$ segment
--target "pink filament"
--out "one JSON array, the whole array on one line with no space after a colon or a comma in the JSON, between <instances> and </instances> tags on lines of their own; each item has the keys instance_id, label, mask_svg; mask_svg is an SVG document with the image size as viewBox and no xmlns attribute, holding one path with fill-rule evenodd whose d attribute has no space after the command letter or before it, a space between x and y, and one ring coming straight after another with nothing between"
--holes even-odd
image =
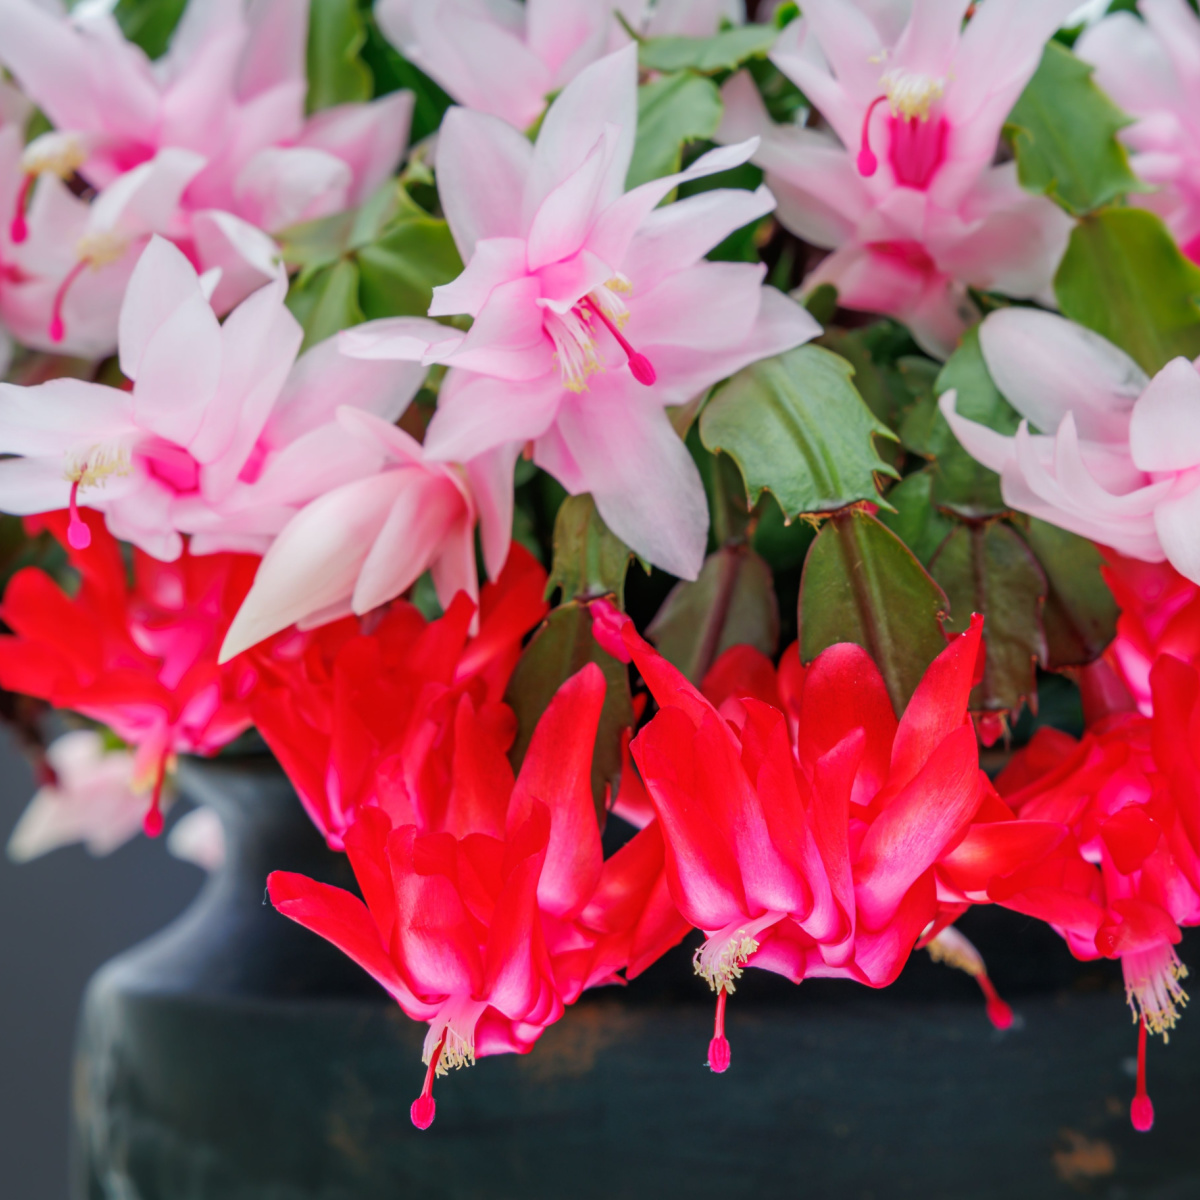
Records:
<instances>
[{"instance_id":1,"label":"pink filament","mask_svg":"<svg viewBox=\"0 0 1200 1200\"><path fill-rule=\"evenodd\" d=\"M30 190L36 177L33 173L26 173L23 177L16 200L15 208L10 226L10 240L17 244L24 242L28 235L28 228L25 215L25 210Z\"/></svg>"},{"instance_id":2,"label":"pink filament","mask_svg":"<svg viewBox=\"0 0 1200 1200\"><path fill-rule=\"evenodd\" d=\"M415 1127L421 1130L428 1129L436 1116L436 1104L432 1092L436 1070L447 1036L445 1031L432 1056L427 1069L421 1094L411 1105L410 1116Z\"/></svg>"},{"instance_id":3,"label":"pink filament","mask_svg":"<svg viewBox=\"0 0 1200 1200\"><path fill-rule=\"evenodd\" d=\"M167 753L164 749L158 764L154 788L150 806L143 820L143 830L147 837L156 838L162 833L164 822L161 807L161 799L165 776L167 760Z\"/></svg>"},{"instance_id":4,"label":"pink filament","mask_svg":"<svg viewBox=\"0 0 1200 1200\"><path fill-rule=\"evenodd\" d=\"M886 96L880 95L873 100L866 111L862 125L860 149L856 161L857 169L862 176L869 177L875 173L878 167L878 159L870 147L869 136L869 128L871 119L875 110L879 104L885 101Z\"/></svg>"},{"instance_id":5,"label":"pink filament","mask_svg":"<svg viewBox=\"0 0 1200 1200\"><path fill-rule=\"evenodd\" d=\"M1131 1123L1138 1132L1147 1132L1152 1128L1154 1121L1154 1109L1146 1089L1146 1058L1147 1030L1145 1018L1141 1017L1139 1028L1137 1079L1135 1096L1131 1104Z\"/></svg>"},{"instance_id":6,"label":"pink filament","mask_svg":"<svg viewBox=\"0 0 1200 1200\"><path fill-rule=\"evenodd\" d=\"M69 546L75 550L85 550L91 545L91 532L87 525L80 516L77 499L80 484L77 480L72 483L69 499L69 521L67 535Z\"/></svg>"},{"instance_id":7,"label":"pink filament","mask_svg":"<svg viewBox=\"0 0 1200 1200\"><path fill-rule=\"evenodd\" d=\"M51 319L48 330L51 341L58 343L62 341L65 335L65 328L62 316L62 308L68 290L74 282L88 265L86 260L79 260L73 266L60 284L54 296Z\"/></svg>"},{"instance_id":8,"label":"pink filament","mask_svg":"<svg viewBox=\"0 0 1200 1200\"><path fill-rule=\"evenodd\" d=\"M708 1064L713 1073L723 1073L729 1068L731 1060L731 1048L724 1032L724 1023L727 993L723 988L717 995L714 1035L710 1042L708 1053Z\"/></svg>"},{"instance_id":9,"label":"pink filament","mask_svg":"<svg viewBox=\"0 0 1200 1200\"><path fill-rule=\"evenodd\" d=\"M1014 1017L1012 1009L999 995L987 974L983 973L975 977L985 997L987 1015L996 1029L1001 1030L1007 1030L1012 1026Z\"/></svg>"},{"instance_id":10,"label":"pink filament","mask_svg":"<svg viewBox=\"0 0 1200 1200\"><path fill-rule=\"evenodd\" d=\"M648 358L636 351L611 320L597 306L589 304L589 308L605 325L627 355L629 368L635 379L644 386L650 386L656 382L656 373Z\"/></svg>"}]
</instances>

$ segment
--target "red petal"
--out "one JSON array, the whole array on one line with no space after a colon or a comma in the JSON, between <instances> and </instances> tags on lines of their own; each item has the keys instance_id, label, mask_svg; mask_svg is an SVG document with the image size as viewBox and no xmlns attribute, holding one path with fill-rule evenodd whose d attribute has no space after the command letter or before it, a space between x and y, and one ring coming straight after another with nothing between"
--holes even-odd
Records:
<instances>
[{"instance_id":1,"label":"red petal","mask_svg":"<svg viewBox=\"0 0 1200 1200\"><path fill-rule=\"evenodd\" d=\"M1165 943L1178 944L1182 937L1180 930L1169 914L1158 905L1135 898L1115 900L1095 936L1096 948L1107 957L1114 958L1129 953L1147 949Z\"/></svg>"},{"instance_id":2,"label":"red petal","mask_svg":"<svg viewBox=\"0 0 1200 1200\"><path fill-rule=\"evenodd\" d=\"M947 736L905 789L895 796L871 826L863 842L855 868L856 894L861 922L875 929L890 916L911 884L936 861L977 809L983 794L974 729L961 723Z\"/></svg>"},{"instance_id":3,"label":"red petal","mask_svg":"<svg viewBox=\"0 0 1200 1200\"><path fill-rule=\"evenodd\" d=\"M1101 825L1100 834L1118 871L1122 874L1128 875L1139 869L1147 857L1154 851L1163 835L1162 830L1140 805L1132 804L1120 809Z\"/></svg>"},{"instance_id":4,"label":"red petal","mask_svg":"<svg viewBox=\"0 0 1200 1200\"><path fill-rule=\"evenodd\" d=\"M550 810L551 828L549 845L538 891L539 904L550 914L565 918L578 914L594 890L602 868L603 856L591 785L593 750L605 695L604 675L596 663L590 663L561 686L537 724L512 795L508 818L509 830L527 819L535 799L544 802Z\"/></svg>"},{"instance_id":5,"label":"red petal","mask_svg":"<svg viewBox=\"0 0 1200 1200\"><path fill-rule=\"evenodd\" d=\"M983 618L977 614L972 617L970 628L951 642L929 667L906 708L897 730L891 758L891 768L888 779L889 791L897 790L912 780L930 759L939 745L964 723L981 640Z\"/></svg>"},{"instance_id":6,"label":"red petal","mask_svg":"<svg viewBox=\"0 0 1200 1200\"><path fill-rule=\"evenodd\" d=\"M720 655L703 680L702 693L718 710L727 698L753 697L777 709L782 709L776 678L775 669L766 655L750 645L734 645Z\"/></svg>"},{"instance_id":7,"label":"red petal","mask_svg":"<svg viewBox=\"0 0 1200 1200\"><path fill-rule=\"evenodd\" d=\"M938 865L955 887L964 892L985 891L989 882L1046 857L1062 842L1068 832L1066 826L1052 822L1012 820L973 825L951 852L940 859Z\"/></svg>"}]
</instances>

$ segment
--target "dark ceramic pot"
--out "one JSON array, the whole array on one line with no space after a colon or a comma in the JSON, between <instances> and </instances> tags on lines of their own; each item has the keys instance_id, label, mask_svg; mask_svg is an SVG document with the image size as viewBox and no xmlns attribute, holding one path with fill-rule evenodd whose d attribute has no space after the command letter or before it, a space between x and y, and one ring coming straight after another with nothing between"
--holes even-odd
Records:
<instances>
[{"instance_id":1,"label":"dark ceramic pot","mask_svg":"<svg viewBox=\"0 0 1200 1200\"><path fill-rule=\"evenodd\" d=\"M991 1030L973 982L917 954L895 987L879 994L848 983L815 981L799 987L750 971L729 1004L732 1070L714 1077L703 1067L712 1008L681 947L625 992L605 990L587 996L524 1057L495 1057L437 1082L438 1116L428 1133L414 1131L407 1111L421 1084L422 1027L410 1021L363 974L318 939L264 906L264 878L280 867L347 884L346 862L324 849L279 770L267 762L187 763L182 774L189 795L218 809L226 825L229 858L189 911L161 934L104 966L88 988L81 1020L75 1095L74 1200L617 1200L652 1197L866 1200L1037 1200L1086 1194L1111 1200L1191 1200L1200 1195L1199 1017L1186 1017L1169 1047L1152 1047L1148 1073L1159 1120L1152 1134L1136 1135L1127 1121L1135 1037L1112 964L1075 965L1054 935L1032 922L990 909L973 912L964 922L1018 1013L1017 1028L1003 1035Z\"/></svg>"}]
</instances>

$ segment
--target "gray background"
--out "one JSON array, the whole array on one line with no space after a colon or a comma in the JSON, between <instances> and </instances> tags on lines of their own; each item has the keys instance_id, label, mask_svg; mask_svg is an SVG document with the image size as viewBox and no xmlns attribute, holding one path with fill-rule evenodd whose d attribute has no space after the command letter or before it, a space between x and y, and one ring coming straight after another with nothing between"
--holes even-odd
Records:
<instances>
[{"instance_id":1,"label":"gray background","mask_svg":"<svg viewBox=\"0 0 1200 1200\"><path fill-rule=\"evenodd\" d=\"M0 1175L4 1200L65 1200L68 1106L72 1040L79 999L88 977L103 961L162 927L185 907L204 881L201 870L169 857L163 844L139 837L106 859L94 859L78 847L69 847L19 867L0 855ZM0 848L33 792L33 775L5 728L0 728Z\"/></svg>"}]
</instances>

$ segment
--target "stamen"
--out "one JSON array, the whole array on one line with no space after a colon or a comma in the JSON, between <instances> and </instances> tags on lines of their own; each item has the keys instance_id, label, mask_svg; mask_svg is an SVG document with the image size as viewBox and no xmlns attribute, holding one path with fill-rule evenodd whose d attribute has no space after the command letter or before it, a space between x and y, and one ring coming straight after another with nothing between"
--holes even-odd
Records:
<instances>
[{"instance_id":1,"label":"stamen","mask_svg":"<svg viewBox=\"0 0 1200 1200\"><path fill-rule=\"evenodd\" d=\"M80 516L77 500L80 482L77 478L72 482L69 499L69 511L70 517L67 534L68 543L72 549L81 551L87 549L91 543L91 533L89 528Z\"/></svg>"},{"instance_id":2,"label":"stamen","mask_svg":"<svg viewBox=\"0 0 1200 1200\"><path fill-rule=\"evenodd\" d=\"M909 119L918 118L922 121L928 120L933 104L943 96L945 81L917 72L911 72L894 68L883 74L880 80L893 115Z\"/></svg>"},{"instance_id":3,"label":"stamen","mask_svg":"<svg viewBox=\"0 0 1200 1200\"><path fill-rule=\"evenodd\" d=\"M870 145L869 138L869 128L871 119L876 108L887 99L887 95L880 95L873 100L866 111L863 119L860 142L860 149L855 163L861 176L872 177L878 168L878 160Z\"/></svg>"},{"instance_id":4,"label":"stamen","mask_svg":"<svg viewBox=\"0 0 1200 1200\"><path fill-rule=\"evenodd\" d=\"M620 331L617 326L602 309L599 304L594 303L589 296L588 301L588 309L605 325L627 355L629 368L635 379L644 386L653 385L656 381L656 373L649 359L635 350Z\"/></svg>"},{"instance_id":5,"label":"stamen","mask_svg":"<svg viewBox=\"0 0 1200 1200\"><path fill-rule=\"evenodd\" d=\"M1132 1125L1139 1132L1148 1132L1152 1128L1154 1120L1154 1109L1146 1089L1146 1061L1147 1025L1144 1016L1139 1022L1138 1059L1136 1089L1130 1112Z\"/></svg>"},{"instance_id":6,"label":"stamen","mask_svg":"<svg viewBox=\"0 0 1200 1200\"><path fill-rule=\"evenodd\" d=\"M415 1127L421 1130L427 1130L436 1118L436 1103L432 1094L433 1084L436 1075L445 1071L439 1071L442 1052L449 1031L447 1027L438 1043L428 1063L422 1090L419 1096L411 1105L410 1116Z\"/></svg>"},{"instance_id":7,"label":"stamen","mask_svg":"<svg viewBox=\"0 0 1200 1200\"><path fill-rule=\"evenodd\" d=\"M150 806L143 820L143 829L146 836L152 838L156 838L162 833L164 822L161 806L161 800L169 752L164 749L158 764Z\"/></svg>"},{"instance_id":8,"label":"stamen","mask_svg":"<svg viewBox=\"0 0 1200 1200\"><path fill-rule=\"evenodd\" d=\"M1165 943L1151 949L1123 955L1121 961L1126 987L1126 994L1135 1022L1141 1020L1153 1034L1162 1035L1165 1043L1180 1016L1179 1010L1187 1004L1188 996L1179 980L1187 977L1188 970L1179 960L1172 946Z\"/></svg>"},{"instance_id":9,"label":"stamen","mask_svg":"<svg viewBox=\"0 0 1200 1200\"><path fill-rule=\"evenodd\" d=\"M722 989L717 995L714 1034L708 1049L708 1065L714 1073L723 1073L729 1068L731 1060L731 1048L724 1031L725 1010L728 992Z\"/></svg>"}]
</instances>

